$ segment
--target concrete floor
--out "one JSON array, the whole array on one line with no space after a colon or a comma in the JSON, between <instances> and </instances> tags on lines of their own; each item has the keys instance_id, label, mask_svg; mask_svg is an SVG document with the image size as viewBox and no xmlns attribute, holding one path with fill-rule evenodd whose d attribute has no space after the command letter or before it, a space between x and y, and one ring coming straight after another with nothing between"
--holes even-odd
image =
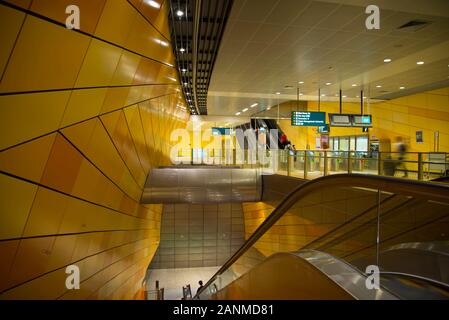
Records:
<instances>
[{"instance_id":1,"label":"concrete floor","mask_svg":"<svg viewBox=\"0 0 449 320\"><path fill-rule=\"evenodd\" d=\"M195 295L198 287L198 281L202 280L204 284L216 273L220 267L215 267L190 268L178 269L156 269L148 271L147 276L147 290L154 290L155 286L155 281L159 279L160 288L164 288L164 296L165 300L180 300L182 297L182 287L191 284L192 295Z\"/></svg>"}]
</instances>

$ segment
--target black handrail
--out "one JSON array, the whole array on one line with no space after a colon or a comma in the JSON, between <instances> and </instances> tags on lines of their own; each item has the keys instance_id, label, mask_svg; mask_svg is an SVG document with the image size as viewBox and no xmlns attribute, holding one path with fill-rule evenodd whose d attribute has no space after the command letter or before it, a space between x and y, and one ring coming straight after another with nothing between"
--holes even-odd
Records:
<instances>
[{"instance_id":1,"label":"black handrail","mask_svg":"<svg viewBox=\"0 0 449 320\"><path fill-rule=\"evenodd\" d=\"M420 181L408 180L382 176L375 176L359 174L337 174L311 180L301 185L287 195L284 199L255 231L242 246L212 277L194 297L194 299L199 299L199 295L210 286L217 277L225 272L236 261L244 254L295 204L303 197L323 187L342 186L360 187L391 192L397 194L403 194L420 198L424 198L428 200L445 201L449 200L449 185Z\"/></svg>"}]
</instances>

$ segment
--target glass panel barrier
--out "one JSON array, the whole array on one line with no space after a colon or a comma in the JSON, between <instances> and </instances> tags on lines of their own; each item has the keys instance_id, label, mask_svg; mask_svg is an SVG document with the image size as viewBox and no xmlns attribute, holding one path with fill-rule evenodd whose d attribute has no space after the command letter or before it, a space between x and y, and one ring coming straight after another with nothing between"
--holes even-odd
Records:
<instances>
[{"instance_id":1,"label":"glass panel barrier","mask_svg":"<svg viewBox=\"0 0 449 320\"><path fill-rule=\"evenodd\" d=\"M348 152L342 151L332 151L328 152L329 156L328 155L329 162L328 160L329 166L329 174L348 173Z\"/></svg>"},{"instance_id":2,"label":"glass panel barrier","mask_svg":"<svg viewBox=\"0 0 449 320\"><path fill-rule=\"evenodd\" d=\"M178 151L177 160L184 164L221 165L226 166L235 165L245 168L261 168L266 174L276 174L292 176L309 180L328 175L350 173L354 173L404 178L414 180L432 180L449 176L449 155L445 153L425 153L409 152L405 154L394 152L339 151L329 150L300 150L266 149L259 148L258 150L235 149L231 150L215 149L183 149Z\"/></svg>"},{"instance_id":3,"label":"glass panel barrier","mask_svg":"<svg viewBox=\"0 0 449 320\"><path fill-rule=\"evenodd\" d=\"M421 155L423 175L423 180L431 180L447 176L449 175L449 155L445 153L433 152L435 153L424 153Z\"/></svg>"},{"instance_id":4,"label":"glass panel barrier","mask_svg":"<svg viewBox=\"0 0 449 320\"><path fill-rule=\"evenodd\" d=\"M304 178L304 171L305 167L304 165L305 161L304 156L305 158L305 151L296 151L294 155L292 156L291 167L291 175L298 178Z\"/></svg>"}]
</instances>

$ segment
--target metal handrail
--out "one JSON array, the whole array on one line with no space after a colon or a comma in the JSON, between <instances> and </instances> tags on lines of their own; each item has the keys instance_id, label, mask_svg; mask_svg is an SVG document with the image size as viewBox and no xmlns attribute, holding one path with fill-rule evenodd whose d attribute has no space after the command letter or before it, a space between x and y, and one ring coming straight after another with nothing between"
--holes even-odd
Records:
<instances>
[{"instance_id":1,"label":"metal handrail","mask_svg":"<svg viewBox=\"0 0 449 320\"><path fill-rule=\"evenodd\" d=\"M434 285L442 288L446 290L449 290L449 285L443 282L435 280L430 278L412 274L400 272L384 271L380 271L379 273L382 277L382 275L386 275L401 276L410 278L423 281Z\"/></svg>"},{"instance_id":2,"label":"metal handrail","mask_svg":"<svg viewBox=\"0 0 449 320\"><path fill-rule=\"evenodd\" d=\"M298 187L285 197L283 201L279 204L267 218L255 231L235 254L223 265L194 297L199 299L199 295L214 282L216 278L222 274L261 238L290 208L307 195L324 187L346 186L368 188L390 192L397 194L403 194L429 200L440 201L449 201L449 185L428 182L399 179L390 177L356 174L337 174L334 175L322 177L306 182Z\"/></svg>"}]
</instances>

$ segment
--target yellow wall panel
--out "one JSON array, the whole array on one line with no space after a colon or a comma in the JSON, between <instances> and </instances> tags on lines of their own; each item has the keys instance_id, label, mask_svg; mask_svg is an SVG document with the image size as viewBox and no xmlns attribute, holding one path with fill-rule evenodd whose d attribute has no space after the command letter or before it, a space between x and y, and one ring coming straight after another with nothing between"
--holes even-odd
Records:
<instances>
[{"instance_id":1,"label":"yellow wall panel","mask_svg":"<svg viewBox=\"0 0 449 320\"><path fill-rule=\"evenodd\" d=\"M129 125L130 131L137 150L138 156L143 167L145 171L149 171L150 167L150 162L144 134L144 130L142 127L142 122L139 110L138 105L133 106L124 109L125 116Z\"/></svg>"},{"instance_id":2,"label":"yellow wall panel","mask_svg":"<svg viewBox=\"0 0 449 320\"><path fill-rule=\"evenodd\" d=\"M173 65L173 57L171 45L166 38L165 38L150 25L147 22L142 16L138 15L133 21L129 36L126 42L126 47L133 51L140 53L146 57L151 57L160 62Z\"/></svg>"},{"instance_id":3,"label":"yellow wall panel","mask_svg":"<svg viewBox=\"0 0 449 320\"><path fill-rule=\"evenodd\" d=\"M23 235L25 237L37 236L53 234L57 234L65 212L68 202L66 197L62 195L44 188L39 188L36 194L34 202L27 221Z\"/></svg>"},{"instance_id":4,"label":"yellow wall panel","mask_svg":"<svg viewBox=\"0 0 449 320\"><path fill-rule=\"evenodd\" d=\"M170 38L170 33L168 24L166 22L166 16L168 16L168 10L169 2L167 1L163 1L163 4L157 16L153 21L153 26L154 24L155 28L159 30L159 32L163 34L166 38ZM144 6L147 4L143 1L141 10L144 12Z\"/></svg>"},{"instance_id":5,"label":"yellow wall panel","mask_svg":"<svg viewBox=\"0 0 449 320\"><path fill-rule=\"evenodd\" d=\"M86 202L71 198L67 197L68 204L66 209L64 213L63 221L62 221L59 229L59 233L64 234L74 233L81 232L87 232L91 229L89 224L87 223L88 219L88 215L99 216L106 209L90 204ZM108 229L104 227L104 225L103 228Z\"/></svg>"},{"instance_id":6,"label":"yellow wall panel","mask_svg":"<svg viewBox=\"0 0 449 320\"><path fill-rule=\"evenodd\" d=\"M76 87L80 88L91 87L108 86L117 67L122 51L121 49L104 42L93 39L92 40L76 82Z\"/></svg>"},{"instance_id":7,"label":"yellow wall panel","mask_svg":"<svg viewBox=\"0 0 449 320\"><path fill-rule=\"evenodd\" d=\"M2 294L1 298L5 300L32 299L40 300L44 300L55 299L61 295L67 290L65 284L65 282L67 275L63 269L61 269L54 272L50 273L17 287Z\"/></svg>"},{"instance_id":8,"label":"yellow wall panel","mask_svg":"<svg viewBox=\"0 0 449 320\"><path fill-rule=\"evenodd\" d=\"M123 50L120 60L113 77L110 85L115 86L132 85L136 71L141 59L144 59L139 56L135 54Z\"/></svg>"},{"instance_id":9,"label":"yellow wall panel","mask_svg":"<svg viewBox=\"0 0 449 320\"><path fill-rule=\"evenodd\" d=\"M69 102L65 111L63 119L61 125L63 127L88 119L97 116L100 112L104 102L106 96L107 90L106 88L100 88L96 89L90 89L76 90L72 91Z\"/></svg>"},{"instance_id":10,"label":"yellow wall panel","mask_svg":"<svg viewBox=\"0 0 449 320\"><path fill-rule=\"evenodd\" d=\"M128 178L130 175L129 171L110 139L106 131L100 121L96 118L75 127L70 127L61 131L69 138L83 153L111 179L129 193L127 193L137 201L139 201L142 190L138 187L137 183L124 185L122 182L123 177L126 176L125 181L132 181L132 177ZM86 127L93 127L92 134L89 136L83 136L89 140L81 140L80 137L83 137L82 132L87 131Z\"/></svg>"},{"instance_id":11,"label":"yellow wall panel","mask_svg":"<svg viewBox=\"0 0 449 320\"><path fill-rule=\"evenodd\" d=\"M184 127L189 115L174 108L177 103L185 103L179 91L176 69L160 62L175 63L168 36L167 12L165 4L156 12L139 0L76 0L69 2L81 8L81 32L67 30L64 26L66 0L45 0L25 1L11 1L49 19L28 15L20 32L20 19L25 16L23 12L0 5L3 44L0 50L0 66L6 70L0 88L0 108L0 170L16 176L0 175L0 239L12 239L0 242L0 299L55 299L59 298L102 299L120 299L137 297L145 271L159 244L161 212L161 205L143 206L138 203L149 169L169 160L167 142L171 128ZM65 286L65 266L75 263L81 268L83 290L68 292ZM18 38L14 50L10 43ZM146 105L144 114L140 105ZM89 36L94 32L98 39Z\"/></svg>"},{"instance_id":12,"label":"yellow wall panel","mask_svg":"<svg viewBox=\"0 0 449 320\"><path fill-rule=\"evenodd\" d=\"M4 74L3 73L17 37L25 17L25 14L16 10L0 5L0 37L2 44L0 47L0 74Z\"/></svg>"},{"instance_id":13,"label":"yellow wall panel","mask_svg":"<svg viewBox=\"0 0 449 320\"><path fill-rule=\"evenodd\" d=\"M74 125L60 129L60 133L65 137L79 149L84 150L88 148L90 141L95 130L97 126L96 118L84 121L75 125Z\"/></svg>"},{"instance_id":14,"label":"yellow wall panel","mask_svg":"<svg viewBox=\"0 0 449 320\"><path fill-rule=\"evenodd\" d=\"M40 182L47 160L55 138L57 134L51 134L18 146L0 153L0 170L4 171L23 178L37 182ZM33 161L29 162L32 157Z\"/></svg>"},{"instance_id":15,"label":"yellow wall panel","mask_svg":"<svg viewBox=\"0 0 449 320\"><path fill-rule=\"evenodd\" d=\"M2 291L8 287L10 269L14 261L15 256L20 240L13 240L9 241L0 241L0 255L2 258L2 262L0 265L0 291Z\"/></svg>"},{"instance_id":16,"label":"yellow wall panel","mask_svg":"<svg viewBox=\"0 0 449 320\"><path fill-rule=\"evenodd\" d=\"M125 116L122 110L104 115L101 118L113 140L116 146L140 187L144 184L146 177L137 154L135 146L128 128L128 124Z\"/></svg>"},{"instance_id":17,"label":"yellow wall panel","mask_svg":"<svg viewBox=\"0 0 449 320\"><path fill-rule=\"evenodd\" d=\"M73 186L72 194L75 196L112 208L118 208L119 203L122 193L115 185L104 176L90 163L85 159L81 164L79 171ZM95 192L95 190L104 190L105 194Z\"/></svg>"},{"instance_id":18,"label":"yellow wall panel","mask_svg":"<svg viewBox=\"0 0 449 320\"><path fill-rule=\"evenodd\" d=\"M31 16L27 16L24 24L0 85L0 92L12 92L57 89L71 88L75 82L77 75L90 40L87 36L69 30L64 27L58 26Z\"/></svg>"},{"instance_id":19,"label":"yellow wall panel","mask_svg":"<svg viewBox=\"0 0 449 320\"><path fill-rule=\"evenodd\" d=\"M49 157L43 176L41 180L42 184L69 194L72 192L74 186L82 164L84 160L80 154L59 134L56 137L54 145Z\"/></svg>"},{"instance_id":20,"label":"yellow wall panel","mask_svg":"<svg viewBox=\"0 0 449 320\"><path fill-rule=\"evenodd\" d=\"M62 91L64 92L52 92L28 94L0 96L0 149L6 148L11 146L51 132L57 130L61 121L65 106L69 98L70 92Z\"/></svg>"},{"instance_id":21,"label":"yellow wall panel","mask_svg":"<svg viewBox=\"0 0 449 320\"><path fill-rule=\"evenodd\" d=\"M117 0L113 1L107 1L103 10L103 12L96 29L95 35L101 38L118 45L124 46L133 22L138 14L126 0Z\"/></svg>"},{"instance_id":22,"label":"yellow wall panel","mask_svg":"<svg viewBox=\"0 0 449 320\"><path fill-rule=\"evenodd\" d=\"M51 256L47 264L47 271L54 270L70 264L73 252L76 242L76 235L66 235L57 237L56 238L52 249Z\"/></svg>"},{"instance_id":23,"label":"yellow wall panel","mask_svg":"<svg viewBox=\"0 0 449 320\"><path fill-rule=\"evenodd\" d=\"M124 107L130 90L130 87L118 87L116 88L109 88L107 91L106 97L103 105L101 110L101 114L113 111Z\"/></svg>"},{"instance_id":24,"label":"yellow wall panel","mask_svg":"<svg viewBox=\"0 0 449 320\"><path fill-rule=\"evenodd\" d=\"M4 1L20 7L26 9L28 9L30 7L32 0L2 0Z\"/></svg>"},{"instance_id":25,"label":"yellow wall panel","mask_svg":"<svg viewBox=\"0 0 449 320\"><path fill-rule=\"evenodd\" d=\"M22 239L19 245L13 266L12 266L9 277L9 285L13 286L31 279L45 272L50 258L55 238L56 237L45 237L41 238L34 238Z\"/></svg>"},{"instance_id":26,"label":"yellow wall panel","mask_svg":"<svg viewBox=\"0 0 449 320\"><path fill-rule=\"evenodd\" d=\"M31 207L37 190L37 186L29 183L12 178L3 174L0 174L0 190L3 190L0 194L0 239L8 239L21 237Z\"/></svg>"}]
</instances>

